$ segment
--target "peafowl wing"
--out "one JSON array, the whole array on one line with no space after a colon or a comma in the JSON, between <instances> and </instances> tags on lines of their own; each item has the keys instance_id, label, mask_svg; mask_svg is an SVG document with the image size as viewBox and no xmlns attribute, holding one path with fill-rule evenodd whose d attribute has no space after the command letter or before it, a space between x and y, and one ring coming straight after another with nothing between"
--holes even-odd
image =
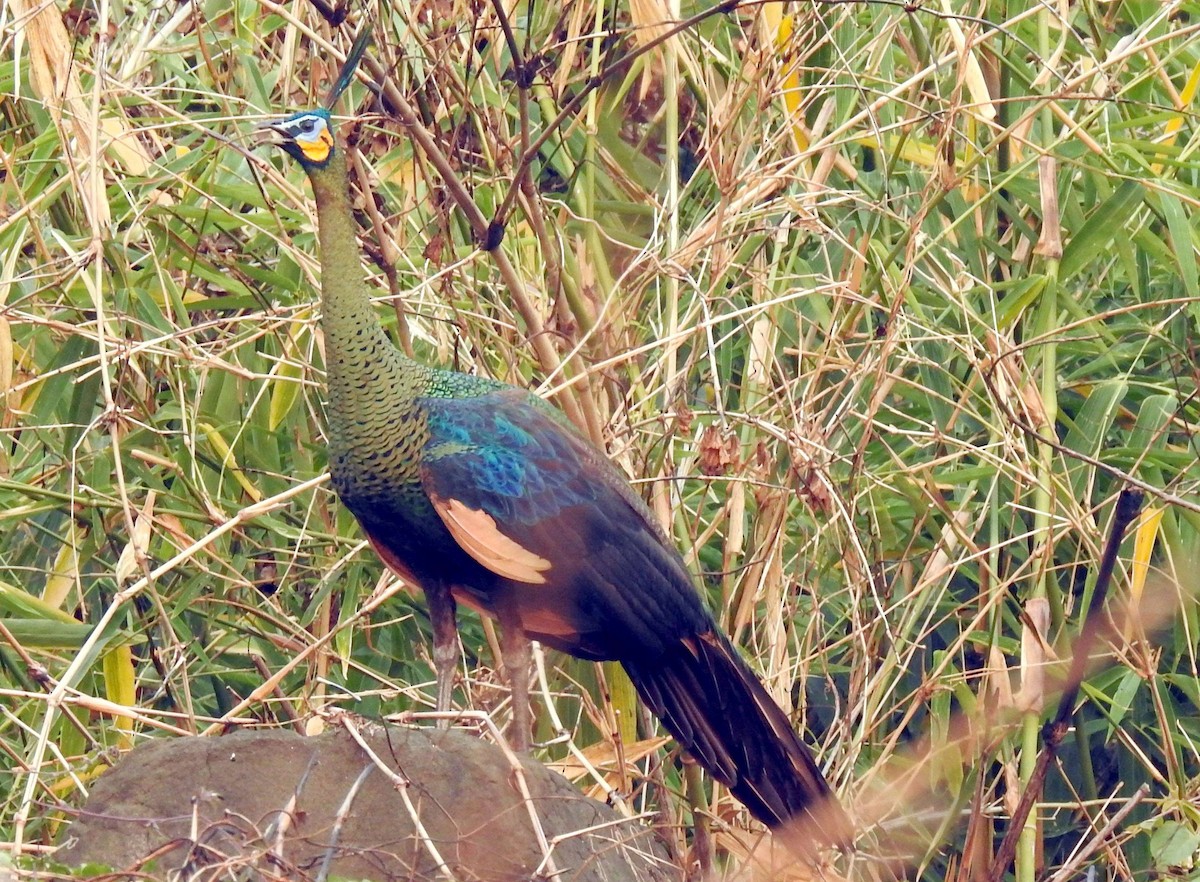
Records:
<instances>
[{"instance_id":1,"label":"peafowl wing","mask_svg":"<svg viewBox=\"0 0 1200 882\"><path fill-rule=\"evenodd\" d=\"M470 600L487 610L506 603L517 610L526 634L578 657L620 660L644 700L689 753L770 826L798 834L804 842L845 843L850 824L831 796L823 776L789 721L707 612L680 556L615 467L538 398L517 389L504 389L476 398L426 400L430 437L422 453L421 480L431 503L463 553L498 577L488 594L475 593ZM455 586L469 595L477 586Z\"/></svg>"},{"instance_id":2,"label":"peafowl wing","mask_svg":"<svg viewBox=\"0 0 1200 882\"><path fill-rule=\"evenodd\" d=\"M424 399L429 437L420 457L423 487L442 521L464 552L501 579L472 600L490 610L511 599L520 613L524 630L532 637L577 656L599 660L635 656L656 657L680 639L707 630L712 624L679 558L616 468L540 399L512 387L474 398ZM479 586L455 586L469 594Z\"/></svg>"}]
</instances>

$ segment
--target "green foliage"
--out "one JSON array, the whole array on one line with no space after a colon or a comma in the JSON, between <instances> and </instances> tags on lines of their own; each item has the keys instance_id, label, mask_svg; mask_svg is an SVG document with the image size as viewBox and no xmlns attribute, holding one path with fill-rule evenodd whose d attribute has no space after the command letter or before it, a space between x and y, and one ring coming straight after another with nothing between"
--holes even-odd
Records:
<instances>
[{"instance_id":1,"label":"green foliage","mask_svg":"<svg viewBox=\"0 0 1200 882\"><path fill-rule=\"evenodd\" d=\"M962 854L962 820L911 816L928 795L876 802L916 779L943 811L959 811L1002 836L1041 720L1009 702L1034 680L1016 668L1046 662L1052 689L1079 631L1116 494L1132 477L1162 521L1123 545L1113 600L1138 607L1082 690L1069 741L1038 802L1045 870L1055 869L1145 782L1151 789L1111 842L1133 873L1195 874L1198 714L1195 579L1200 541L1196 343L1200 318L1194 99L1200 66L1190 4L981 5L962 17L893 5L742 6L727 15L684 4L695 21L668 44L623 4L517 4L508 42L493 10L449 3L373 7L374 57L415 116L356 81L341 101L361 159L364 271L376 277L397 340L429 361L544 389L613 452L664 516L726 626L809 734L838 789L861 806L869 852L903 819L935 838L913 849L917 872L930 879L987 869L988 852ZM310 6L205 3L114 12L86 3L72 8L63 46L31 28L0 62L0 157L0 624L4 837L47 842L57 829L40 805L81 799L71 775L132 738L247 723L298 725L330 705L375 714L429 707L428 619L406 594L373 604L384 571L324 482L322 345L316 323L315 229L301 172L250 141L256 121L320 103L361 20L333 29ZM549 658L556 712L579 746L613 754L604 676L585 664ZM468 702L506 718L489 627L464 613ZM477 249L481 232L411 132L420 127L484 217L506 211L499 257ZM128 717L93 699L125 703L117 651L131 654L134 675ZM1044 640L1030 639L1028 601L1045 598L1051 618ZM80 84L40 92L38 63ZM737 830L746 819L719 793L712 807ZM682 774L637 760L681 794ZM717 831L718 850L738 855L732 832ZM1015 876L1030 881L1035 867L1019 856ZM512 47L532 80L520 89Z\"/></svg>"}]
</instances>

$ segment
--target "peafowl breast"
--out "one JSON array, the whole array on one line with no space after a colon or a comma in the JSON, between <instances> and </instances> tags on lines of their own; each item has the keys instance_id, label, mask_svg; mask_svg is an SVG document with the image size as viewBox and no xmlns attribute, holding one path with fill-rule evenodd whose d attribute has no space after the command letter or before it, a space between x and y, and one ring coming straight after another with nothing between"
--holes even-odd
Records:
<instances>
[{"instance_id":1,"label":"peafowl breast","mask_svg":"<svg viewBox=\"0 0 1200 882\"><path fill-rule=\"evenodd\" d=\"M680 555L623 475L556 410L538 397L504 383L428 367L405 356L388 339L372 307L360 265L344 155L336 140L328 113L318 108L268 124L280 146L304 167L313 188L317 209L322 280L321 303L329 387L328 434L333 485L387 565L428 594L435 631L435 661L439 666L439 704L450 698L443 666L456 660L438 636L453 625L455 600L500 618L502 625L577 657L621 662L646 705L692 756L770 828L798 828L814 843L843 844L850 828L810 752L704 605Z\"/></svg>"}]
</instances>

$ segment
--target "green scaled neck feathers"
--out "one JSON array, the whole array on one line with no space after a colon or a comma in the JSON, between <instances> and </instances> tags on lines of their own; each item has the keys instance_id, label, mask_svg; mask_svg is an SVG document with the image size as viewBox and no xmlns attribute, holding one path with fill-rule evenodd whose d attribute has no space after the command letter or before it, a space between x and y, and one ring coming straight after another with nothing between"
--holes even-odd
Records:
<instances>
[{"instance_id":1,"label":"green scaled neck feathers","mask_svg":"<svg viewBox=\"0 0 1200 882\"><path fill-rule=\"evenodd\" d=\"M362 377L373 378L373 384L389 381L400 384L397 393L408 391L415 396L419 391L412 382L401 382L400 373L411 375L414 381L426 370L401 354L386 336L370 300L371 290L363 276L355 225L350 205L345 153L335 147L322 166L304 165L313 188L317 209L321 269L322 311L322 329L325 339L333 420L342 409L355 410L375 393L362 385Z\"/></svg>"},{"instance_id":2,"label":"green scaled neck feathers","mask_svg":"<svg viewBox=\"0 0 1200 882\"><path fill-rule=\"evenodd\" d=\"M400 354L385 333L370 301L371 290L364 277L350 201L346 156L334 134L329 110L319 108L300 112L265 124L277 145L301 164L310 179L316 201L321 265L322 321L329 386L329 439L333 455L350 454L365 442L379 443L379 419L374 419L384 407L391 413L404 412L428 388L432 371ZM338 86L350 79L345 70ZM381 390L386 390L387 401L380 401Z\"/></svg>"}]
</instances>

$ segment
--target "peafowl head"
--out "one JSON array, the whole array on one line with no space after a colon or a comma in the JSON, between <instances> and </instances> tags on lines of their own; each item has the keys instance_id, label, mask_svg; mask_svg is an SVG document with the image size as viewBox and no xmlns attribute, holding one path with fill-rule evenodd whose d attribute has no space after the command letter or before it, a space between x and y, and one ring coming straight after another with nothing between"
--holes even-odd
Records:
<instances>
[{"instance_id":1,"label":"peafowl head","mask_svg":"<svg viewBox=\"0 0 1200 882\"><path fill-rule=\"evenodd\" d=\"M274 143L299 162L307 170L324 168L330 162L337 148L332 129L331 115L325 108L300 111L284 119L267 122L263 127L273 135Z\"/></svg>"},{"instance_id":2,"label":"peafowl head","mask_svg":"<svg viewBox=\"0 0 1200 882\"><path fill-rule=\"evenodd\" d=\"M318 170L326 167L334 156L337 149L330 111L352 80L371 38L371 29L365 26L355 40L323 107L298 112L285 118L266 122L260 128L270 135L274 143L299 162L308 171Z\"/></svg>"}]
</instances>

